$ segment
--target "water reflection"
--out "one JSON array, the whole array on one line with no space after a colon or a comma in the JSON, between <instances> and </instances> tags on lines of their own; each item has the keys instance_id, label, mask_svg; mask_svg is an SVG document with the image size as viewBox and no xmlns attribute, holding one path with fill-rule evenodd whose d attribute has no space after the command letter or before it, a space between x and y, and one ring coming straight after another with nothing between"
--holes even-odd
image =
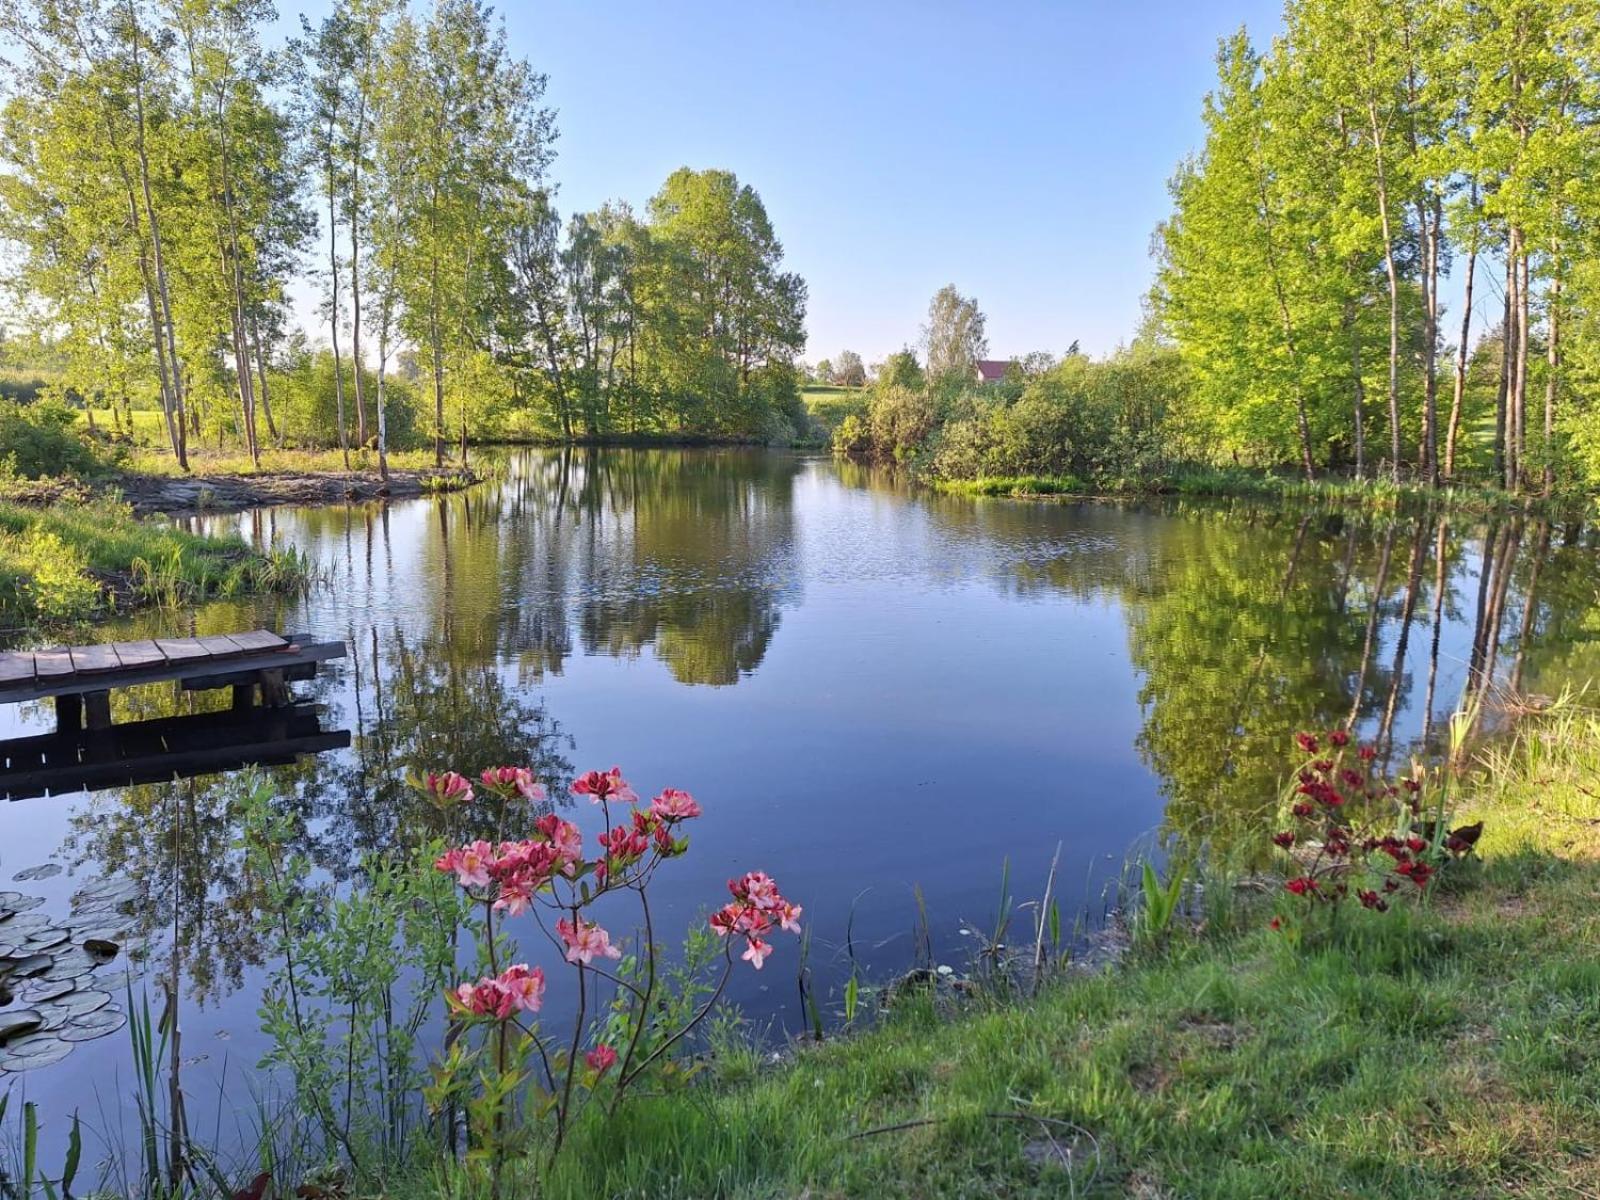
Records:
<instances>
[{"instance_id":1,"label":"water reflection","mask_svg":"<svg viewBox=\"0 0 1600 1200\"><path fill-rule=\"evenodd\" d=\"M919 884L942 957L962 954L957 925L989 912L1003 859L1017 880L1044 876L1057 841L1065 845L1059 878L1084 881L1064 906L1092 899L1136 839L1160 828L1226 843L1257 838L1259 815L1274 803L1294 729L1352 721L1396 756L1440 745L1450 712L1480 696L1490 724L1505 707L1585 681L1600 663L1595 529L1530 517L1358 516L1340 510L1183 501L1136 504L978 502L917 492L885 473L773 452L564 450L508 454L500 478L467 493L393 504L269 510L192 522L302 547L324 579L308 596L222 601L188 613L143 613L106 632L117 638L271 627L347 639L352 657L301 691L353 738L349 750L273 770L272 781L294 845L326 879L348 879L366 853L410 846L433 827L404 778L434 768L529 762L552 788L579 769L622 761L642 787L689 786L708 806L695 851L667 877L662 924L684 927L736 869L769 868L813 916L813 967L822 978L849 921L868 968L894 969L908 954ZM239 859L237 788L221 777L108 791L60 805L26 801L10 808L16 852L34 863L58 855L77 873L132 880L152 967L177 970L209 1027L229 1029L249 1062L261 949L253 935L263 891ZM226 702L162 686L116 693L117 721L172 718ZM789 1019L790 989L765 975L737 997L758 1018ZM8 712L0 734L31 733L48 714Z\"/></svg>"}]
</instances>

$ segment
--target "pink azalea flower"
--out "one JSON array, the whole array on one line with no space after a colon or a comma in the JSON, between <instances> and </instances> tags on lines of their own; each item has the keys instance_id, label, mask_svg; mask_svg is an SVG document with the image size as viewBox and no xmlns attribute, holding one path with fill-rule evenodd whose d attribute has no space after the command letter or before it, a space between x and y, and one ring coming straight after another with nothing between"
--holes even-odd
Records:
<instances>
[{"instance_id":1,"label":"pink azalea flower","mask_svg":"<svg viewBox=\"0 0 1600 1200\"><path fill-rule=\"evenodd\" d=\"M474 798L474 792L471 784L464 776L452 771L440 774L430 773L426 776L425 789L436 802L449 805L464 804L470 803Z\"/></svg>"},{"instance_id":2,"label":"pink azalea flower","mask_svg":"<svg viewBox=\"0 0 1600 1200\"><path fill-rule=\"evenodd\" d=\"M608 932L595 923L579 918L576 925L563 918L557 921L557 935L567 946L565 956L568 962L590 965L596 957L618 959L621 955L621 949L611 944Z\"/></svg>"},{"instance_id":3,"label":"pink azalea flower","mask_svg":"<svg viewBox=\"0 0 1600 1200\"><path fill-rule=\"evenodd\" d=\"M498 981L509 996L510 1002L517 1010L537 1013L542 1005L546 984L543 969L537 966L530 969L524 964L515 964L502 973Z\"/></svg>"},{"instance_id":4,"label":"pink azalea flower","mask_svg":"<svg viewBox=\"0 0 1600 1200\"><path fill-rule=\"evenodd\" d=\"M756 871L748 873L737 881L730 881L729 887L735 896L746 901L758 909L764 911L773 910L783 903L783 899L774 880L764 872Z\"/></svg>"},{"instance_id":5,"label":"pink azalea flower","mask_svg":"<svg viewBox=\"0 0 1600 1200\"><path fill-rule=\"evenodd\" d=\"M501 766L484 769L481 776L482 782L491 789L513 791L524 799L534 801L546 798L545 788L536 781L532 771L524 767Z\"/></svg>"},{"instance_id":6,"label":"pink azalea flower","mask_svg":"<svg viewBox=\"0 0 1600 1200\"><path fill-rule=\"evenodd\" d=\"M800 933L800 928L798 919L803 910L801 906L795 905L785 900L775 911L778 917L780 928L790 933Z\"/></svg>"},{"instance_id":7,"label":"pink azalea flower","mask_svg":"<svg viewBox=\"0 0 1600 1200\"><path fill-rule=\"evenodd\" d=\"M616 1063L618 1056L614 1048L607 1044L601 1043L585 1054L585 1061L589 1067L602 1075Z\"/></svg>"},{"instance_id":8,"label":"pink azalea flower","mask_svg":"<svg viewBox=\"0 0 1600 1200\"><path fill-rule=\"evenodd\" d=\"M623 778L619 767L615 766L606 772L590 771L576 779L570 787L574 795L588 795L594 803L603 803L614 800L623 803L633 803L638 799L637 795Z\"/></svg>"},{"instance_id":9,"label":"pink azalea flower","mask_svg":"<svg viewBox=\"0 0 1600 1200\"><path fill-rule=\"evenodd\" d=\"M667 787L651 801L651 811L657 817L666 821L676 821L698 817L702 814L702 809L689 792Z\"/></svg>"},{"instance_id":10,"label":"pink azalea flower","mask_svg":"<svg viewBox=\"0 0 1600 1200\"><path fill-rule=\"evenodd\" d=\"M489 866L494 856L492 848L486 841L479 840L448 851L435 861L436 868L445 872L454 873L461 887L487 887L490 881Z\"/></svg>"},{"instance_id":11,"label":"pink azalea flower","mask_svg":"<svg viewBox=\"0 0 1600 1200\"><path fill-rule=\"evenodd\" d=\"M747 946L741 957L743 960L750 961L756 970L760 970L766 957L771 953L772 947L767 943L756 937L750 937Z\"/></svg>"},{"instance_id":12,"label":"pink azalea flower","mask_svg":"<svg viewBox=\"0 0 1600 1200\"><path fill-rule=\"evenodd\" d=\"M520 916L531 910L533 899L533 888L528 881L516 880L502 885L499 896L494 900L493 909L506 912L509 916Z\"/></svg>"}]
</instances>

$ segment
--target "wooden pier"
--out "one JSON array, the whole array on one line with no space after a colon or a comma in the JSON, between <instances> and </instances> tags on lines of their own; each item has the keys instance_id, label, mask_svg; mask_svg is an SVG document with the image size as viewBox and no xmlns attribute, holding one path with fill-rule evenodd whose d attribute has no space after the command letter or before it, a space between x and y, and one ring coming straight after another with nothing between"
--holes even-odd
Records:
<instances>
[{"instance_id":1,"label":"wooden pier","mask_svg":"<svg viewBox=\"0 0 1600 1200\"><path fill-rule=\"evenodd\" d=\"M314 677L321 663L346 656L344 641L315 643L302 636L285 637L262 629L249 632L188 638L122 642L0 653L0 704L54 698L58 734L109 730L112 725L109 695L112 689L178 680L185 690L232 689L234 710L253 709L257 698L268 708L284 708L292 703L288 682Z\"/></svg>"},{"instance_id":2,"label":"wooden pier","mask_svg":"<svg viewBox=\"0 0 1600 1200\"><path fill-rule=\"evenodd\" d=\"M244 712L229 710L121 723L102 733L83 730L42 734L0 741L0 796L14 801L49 794L172 781L257 766L283 766L302 757L351 746L351 731L323 729L321 706L306 704Z\"/></svg>"}]
</instances>

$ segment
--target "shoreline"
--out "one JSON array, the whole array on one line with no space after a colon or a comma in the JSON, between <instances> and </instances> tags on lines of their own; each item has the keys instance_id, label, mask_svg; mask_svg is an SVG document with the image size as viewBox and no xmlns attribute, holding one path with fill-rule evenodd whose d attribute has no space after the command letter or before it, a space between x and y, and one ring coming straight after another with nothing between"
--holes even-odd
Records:
<instances>
[{"instance_id":1,"label":"shoreline","mask_svg":"<svg viewBox=\"0 0 1600 1200\"><path fill-rule=\"evenodd\" d=\"M184 477L126 473L111 482L136 515L189 515L285 505L307 505L402 499L459 491L482 481L484 477L469 469L449 468L418 470L392 469L386 482L374 471L275 471L256 474L196 473Z\"/></svg>"}]
</instances>

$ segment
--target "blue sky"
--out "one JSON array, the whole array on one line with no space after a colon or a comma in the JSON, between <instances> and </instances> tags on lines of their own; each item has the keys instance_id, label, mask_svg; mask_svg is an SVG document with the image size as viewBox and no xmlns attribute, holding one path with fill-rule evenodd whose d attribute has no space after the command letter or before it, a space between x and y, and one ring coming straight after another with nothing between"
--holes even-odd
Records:
<instances>
[{"instance_id":1,"label":"blue sky","mask_svg":"<svg viewBox=\"0 0 1600 1200\"><path fill-rule=\"evenodd\" d=\"M562 1L504 8L513 47L549 75L548 99L559 111L560 140L553 172L562 211L590 208L613 196L641 205L677 165L730 168L760 192L786 249L787 262L810 283L807 357L813 361L849 346L873 362L916 337L931 294L946 281L979 298L996 358L1042 349L1060 352L1076 337L1089 352L1107 352L1132 333L1151 274L1149 234L1168 209L1165 185L1176 162L1200 141L1200 101L1212 83L1216 40L1244 23L1263 42L1277 29L1280 0L1079 0L1051 3L845 3L768 0L740 3L593 3Z\"/></svg>"},{"instance_id":2,"label":"blue sky","mask_svg":"<svg viewBox=\"0 0 1600 1200\"><path fill-rule=\"evenodd\" d=\"M814 361L851 347L872 363L917 337L931 294L947 282L980 300L995 358L1064 348L1077 338L1093 354L1111 350L1135 329L1151 273L1149 235L1167 211L1166 183L1176 162L1200 142L1200 101L1211 85L1217 40L1243 24L1263 43L1277 30L1281 0L1058 0L1054 3L731 0L551 0L501 5L513 49L549 75L548 102L559 111L558 155L551 172L562 213L590 209L613 197L641 207L673 168L729 168L760 192L786 249L786 262L810 283L807 359ZM280 0L287 25L302 8L291 0Z\"/></svg>"}]
</instances>

